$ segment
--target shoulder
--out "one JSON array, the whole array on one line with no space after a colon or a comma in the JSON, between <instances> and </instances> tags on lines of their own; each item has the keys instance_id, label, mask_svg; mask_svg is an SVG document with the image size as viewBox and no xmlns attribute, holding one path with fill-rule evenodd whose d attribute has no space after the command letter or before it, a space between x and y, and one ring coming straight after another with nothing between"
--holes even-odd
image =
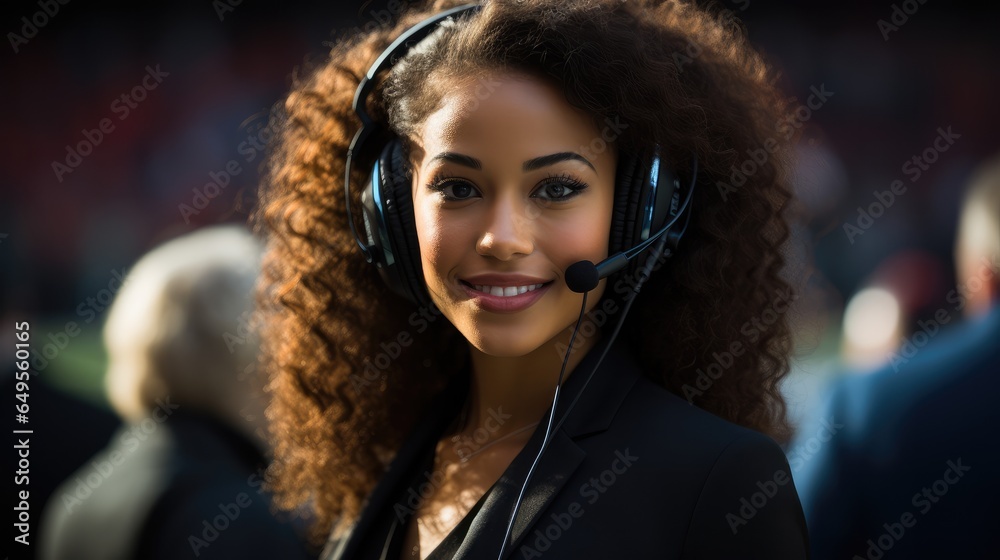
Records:
<instances>
[{"instance_id":1,"label":"shoulder","mask_svg":"<svg viewBox=\"0 0 1000 560\"><path fill-rule=\"evenodd\" d=\"M202 419L188 422L181 431L187 441L175 454L169 480L169 486L161 495L149 517L156 522L145 526L142 542L145 557L156 558L201 557L213 558L270 557L297 558L304 551L292 526L273 516L270 495L264 491L261 475L255 456L238 454L250 444L239 439L237 434L219 430L219 426Z\"/></svg>"},{"instance_id":2,"label":"shoulder","mask_svg":"<svg viewBox=\"0 0 1000 560\"><path fill-rule=\"evenodd\" d=\"M173 448L169 435L163 430L144 432L139 425L130 425L121 428L112 438L108 446L81 466L54 491L43 511L42 531L50 535L44 547L43 557L63 557L71 551L90 550L97 556L115 557L119 554L125 554L139 533L147 516L169 485L171 467L165 459L169 457Z\"/></svg>"},{"instance_id":3,"label":"shoulder","mask_svg":"<svg viewBox=\"0 0 1000 560\"><path fill-rule=\"evenodd\" d=\"M888 356L886 364L867 375L842 377L832 385L831 394L842 403L847 399L861 399L861 406L853 406L853 410L866 410L892 404L892 408L904 408L937 394L943 389L964 383L971 392L986 389L986 385L996 388L997 378L992 374L1000 365L1000 345L995 344L1000 335L1000 306L984 317L953 325L932 319L920 322L920 329L904 339L900 347Z\"/></svg>"},{"instance_id":4,"label":"shoulder","mask_svg":"<svg viewBox=\"0 0 1000 560\"><path fill-rule=\"evenodd\" d=\"M668 459L678 452L682 452L696 464L707 466L714 462L724 449L737 440L744 440L781 455L780 448L767 436L727 420L703 409L667 389L646 374L635 358L634 349L624 342L616 341L608 351L606 366L608 372L587 390L597 392L584 397L586 414L591 418L589 425L594 428L608 426L610 439L625 439L638 445L664 449L667 454L663 459ZM602 417L599 424L593 417Z\"/></svg>"},{"instance_id":5,"label":"shoulder","mask_svg":"<svg viewBox=\"0 0 1000 560\"><path fill-rule=\"evenodd\" d=\"M839 432L837 446L845 449L852 448L861 453L880 453L878 449L898 444L902 433L921 433L945 426L951 431L965 432L976 427L968 422L966 412L970 410L988 411L997 409L991 404L992 396L1000 386L1000 378L993 374L1000 366L1000 346L995 343L1000 334L1000 308L985 318L946 328L938 323L924 322L922 329L904 340L903 345L889 356L886 364L864 375L844 374L829 384L817 413L807 418L801 427L800 434L810 436L822 430L824 424L835 426ZM937 414L929 415L928 410L935 410Z\"/></svg>"},{"instance_id":6,"label":"shoulder","mask_svg":"<svg viewBox=\"0 0 1000 560\"><path fill-rule=\"evenodd\" d=\"M156 524L147 526L139 556L154 558L203 557L212 558L265 557L299 558L305 556L305 547L290 524L281 522L272 515L270 498L259 487L255 490L248 481L234 473L224 476L206 476L199 480L188 479L186 486L176 486L163 496L153 512Z\"/></svg>"},{"instance_id":7,"label":"shoulder","mask_svg":"<svg viewBox=\"0 0 1000 560\"><path fill-rule=\"evenodd\" d=\"M806 558L808 554L808 535L804 516L784 452L771 437L731 422L697 407L644 378L634 389L640 396L636 400L647 413L651 434L657 434L659 441L670 441L670 456L661 457L664 461L681 462L694 498L685 543L685 552L693 558L741 557Z\"/></svg>"},{"instance_id":8,"label":"shoulder","mask_svg":"<svg viewBox=\"0 0 1000 560\"><path fill-rule=\"evenodd\" d=\"M752 557L806 558L807 538L804 518L785 455L780 446L769 436L726 420L692 404L641 375L635 381L622 403L607 433L597 436L609 445L619 446L633 459L635 479L645 494L644 500L670 504L669 512L654 508L647 510L681 530L687 558Z\"/></svg>"},{"instance_id":9,"label":"shoulder","mask_svg":"<svg viewBox=\"0 0 1000 560\"><path fill-rule=\"evenodd\" d=\"M670 443L673 452L681 452L699 458L702 465L709 466L727 452L732 452L737 449L753 449L772 457L783 457L783 453L775 441L766 435L722 418L697 406L673 393L645 377L639 376L623 403L616 422L634 427L641 426L642 430L636 430L635 437L648 438L653 442Z\"/></svg>"},{"instance_id":10,"label":"shoulder","mask_svg":"<svg viewBox=\"0 0 1000 560\"><path fill-rule=\"evenodd\" d=\"M757 481L774 481L783 485L790 481L788 464L782 448L770 436L734 423L698 407L645 378L639 378L623 406L621 427L632 434L631 438L649 451L655 467L670 470L680 465L689 483L725 494L727 489L741 495L754 488Z\"/></svg>"}]
</instances>

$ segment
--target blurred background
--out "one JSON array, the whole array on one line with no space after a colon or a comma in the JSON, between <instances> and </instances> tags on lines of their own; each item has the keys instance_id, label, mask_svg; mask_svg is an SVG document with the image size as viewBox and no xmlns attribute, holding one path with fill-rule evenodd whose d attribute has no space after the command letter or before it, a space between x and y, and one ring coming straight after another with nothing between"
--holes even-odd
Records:
<instances>
[{"instance_id":1,"label":"blurred background","mask_svg":"<svg viewBox=\"0 0 1000 560\"><path fill-rule=\"evenodd\" d=\"M60 4L56 16L35 16L41 9L37 1L8 3L0 98L8 111L3 123L5 149L0 164L0 289L5 337L16 319L31 318L40 333L65 332L69 320L81 329L43 368L47 381L100 403L102 356L95 339L116 281L140 255L157 243L204 225L244 221L251 207L263 151L270 137L265 127L269 110L287 88L294 69L309 58L321 56L338 31L377 25L398 13L400 2L274 3L220 0L157 7L134 3ZM953 3L924 3L899 26L891 3L865 2L809 3L718 0L704 3L743 21L750 38L780 72L782 88L800 104L814 103L795 117L802 133L795 183L804 211L800 238L815 269L810 285L816 298L802 334L805 353L799 366L821 375L823 362L839 353L843 309L856 293L874 282L891 283L905 320L940 306L955 283L951 254L962 191L975 165L998 152L996 95L1000 84L1000 41L995 35L999 7L964 10ZM858 210L878 202L872 191L886 191L898 179L905 190L883 214L866 222ZM940 128L960 136L932 162L919 165L911 160L932 147Z\"/></svg>"},{"instance_id":2,"label":"blurred background","mask_svg":"<svg viewBox=\"0 0 1000 560\"><path fill-rule=\"evenodd\" d=\"M138 257L161 242L204 226L244 222L251 209L263 152L270 137L265 127L269 110L287 88L297 65L323 54L339 31L381 24L398 13L399 2L205 1L170 4L51 2L59 11L47 15L39 2L8 2L2 22L7 44L1 49L0 96L4 149L0 158L0 334L9 348L15 322L30 320L35 355L31 410L38 416L66 414L64 407L46 404L41 391L54 391L52 399L75 398L114 429L102 382L107 360L99 338L107 309L124 276ZM802 127L794 183L800 202L793 260L806 280L795 314L796 356L785 390L796 423L819 402L831 378L865 372L887 362L907 336L936 311L955 309L946 296L957 287L953 249L963 191L977 166L1000 153L996 100L1000 85L1000 40L996 35L999 7L968 9L946 2L812 2L722 0L701 3L732 12L780 74L781 88L801 106L794 124Z\"/></svg>"}]
</instances>

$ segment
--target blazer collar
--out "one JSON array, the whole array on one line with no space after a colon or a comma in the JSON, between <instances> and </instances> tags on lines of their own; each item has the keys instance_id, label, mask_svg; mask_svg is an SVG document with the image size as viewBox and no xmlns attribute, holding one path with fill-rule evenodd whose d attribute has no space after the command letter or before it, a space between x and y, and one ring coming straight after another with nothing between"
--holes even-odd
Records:
<instances>
[{"instance_id":1,"label":"blazer collar","mask_svg":"<svg viewBox=\"0 0 1000 560\"><path fill-rule=\"evenodd\" d=\"M607 430L626 396L640 375L640 370L623 341L615 341L610 344L606 334L580 362L569 379L563 383L556 418L557 424L566 414L566 410L571 410L560 428L573 439ZM587 379L592 371L594 376Z\"/></svg>"},{"instance_id":2,"label":"blazer collar","mask_svg":"<svg viewBox=\"0 0 1000 560\"><path fill-rule=\"evenodd\" d=\"M621 342L609 345L606 337L593 346L561 388L552 437L536 468L520 506L504 558L513 557L524 538L531 533L536 524L546 522L543 513L560 492L587 455L577 442L587 436L602 432L608 429L626 396L639 376L639 371ZM548 410L536 432L500 478L471 527L455 558L495 558L499 553L513 506L544 438ZM607 354L598 365L605 350ZM591 371L595 374L587 381Z\"/></svg>"},{"instance_id":3,"label":"blazer collar","mask_svg":"<svg viewBox=\"0 0 1000 560\"><path fill-rule=\"evenodd\" d=\"M621 341L610 344L606 334L584 357L561 387L553 434L525 492L507 548L510 557L520 542L540 519L541 514L557 495L586 456L575 440L607 430L639 374L638 368ZM337 541L331 540L320 557L326 559L355 558L377 518L404 489L414 463L427 448L434 445L449 422L454 418L465 399L469 384L468 375L459 375L429 408L431 417L415 429L405 442L370 496L349 536ZM532 437L496 483L473 522L455 558L494 558L499 552L513 506L544 439L548 410ZM606 349L607 355L597 365Z\"/></svg>"}]
</instances>

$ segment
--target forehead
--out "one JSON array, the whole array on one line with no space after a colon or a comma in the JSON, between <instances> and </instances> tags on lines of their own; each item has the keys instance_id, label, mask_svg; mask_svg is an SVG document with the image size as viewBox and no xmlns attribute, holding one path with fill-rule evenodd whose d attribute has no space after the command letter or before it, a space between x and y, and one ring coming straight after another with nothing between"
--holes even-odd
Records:
<instances>
[{"instance_id":1,"label":"forehead","mask_svg":"<svg viewBox=\"0 0 1000 560\"><path fill-rule=\"evenodd\" d=\"M541 152L580 151L586 148L600 133L590 115L571 106L560 91L548 83L526 75L506 73L456 80L443 84L445 93L438 109L430 114L418 131L417 145L423 148L422 153L431 156L445 150L460 151L479 158L506 156L528 159L538 156Z\"/></svg>"}]
</instances>

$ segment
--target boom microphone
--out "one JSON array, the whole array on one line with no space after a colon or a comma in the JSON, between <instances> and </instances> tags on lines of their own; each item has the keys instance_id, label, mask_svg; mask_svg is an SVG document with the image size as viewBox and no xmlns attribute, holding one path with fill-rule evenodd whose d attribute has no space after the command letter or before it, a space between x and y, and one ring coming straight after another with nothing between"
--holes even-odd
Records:
<instances>
[{"instance_id":1,"label":"boom microphone","mask_svg":"<svg viewBox=\"0 0 1000 560\"><path fill-rule=\"evenodd\" d=\"M697 177L698 169L697 155L693 153L692 164L692 175L691 182L684 200L675 216L653 235L629 249L617 253L603 260L596 265L588 260L579 261L569 266L564 275L567 286L576 293L585 293L595 289L600 280L609 276L620 270L663 235L667 235L665 242L670 255L676 249L689 221L689 215L687 211L691 201ZM681 217L686 217L682 228L679 232L670 230Z\"/></svg>"},{"instance_id":2,"label":"boom microphone","mask_svg":"<svg viewBox=\"0 0 1000 560\"><path fill-rule=\"evenodd\" d=\"M577 293L585 293L595 289L600 280L622 269L628 263L628 259L623 252L619 252L611 257L602 261L597 265L588 260L579 261L568 267L565 273L566 284L571 290Z\"/></svg>"},{"instance_id":3,"label":"boom microphone","mask_svg":"<svg viewBox=\"0 0 1000 560\"><path fill-rule=\"evenodd\" d=\"M585 293L595 289L600 280L611 275L625 267L631 260L637 256L650 244L666 233L669 238L665 241L671 254L675 250L681 237L681 232L668 232L668 228L673 225L673 221L649 239L629 250L635 252L629 256L628 251L617 253L602 261L596 265L588 260L579 261L569 266L565 273L566 284L571 290L577 293Z\"/></svg>"}]
</instances>

